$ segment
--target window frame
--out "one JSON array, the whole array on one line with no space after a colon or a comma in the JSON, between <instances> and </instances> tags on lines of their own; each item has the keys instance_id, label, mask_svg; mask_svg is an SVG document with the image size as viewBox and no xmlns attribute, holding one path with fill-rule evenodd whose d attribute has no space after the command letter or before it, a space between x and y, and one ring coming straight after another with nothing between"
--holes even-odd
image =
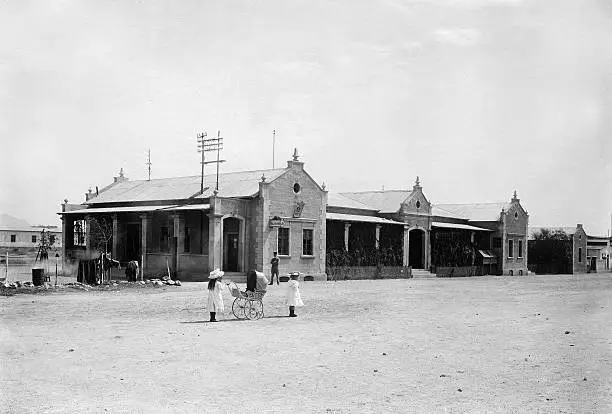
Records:
<instances>
[{"instance_id":1,"label":"window frame","mask_svg":"<svg viewBox=\"0 0 612 414\"><path fill-rule=\"evenodd\" d=\"M291 255L291 231L290 227L278 227L277 232L277 256L281 257L290 257ZM281 252L281 232L285 232L286 230L287 248L286 254L283 252Z\"/></svg>"},{"instance_id":2,"label":"window frame","mask_svg":"<svg viewBox=\"0 0 612 414\"><path fill-rule=\"evenodd\" d=\"M578 263L582 263L582 247L578 247Z\"/></svg>"},{"instance_id":3,"label":"window frame","mask_svg":"<svg viewBox=\"0 0 612 414\"><path fill-rule=\"evenodd\" d=\"M160 226L159 239L159 243L158 248L160 253L169 253L170 251L170 230L169 226ZM166 232L165 237L164 236L164 232L165 234Z\"/></svg>"},{"instance_id":4,"label":"window frame","mask_svg":"<svg viewBox=\"0 0 612 414\"><path fill-rule=\"evenodd\" d=\"M508 254L507 258L510 259L514 258L514 240L512 239L508 239Z\"/></svg>"},{"instance_id":5,"label":"window frame","mask_svg":"<svg viewBox=\"0 0 612 414\"><path fill-rule=\"evenodd\" d=\"M11 234L10 237L10 242L12 243L16 243L16 234Z\"/></svg>"},{"instance_id":6,"label":"window frame","mask_svg":"<svg viewBox=\"0 0 612 414\"><path fill-rule=\"evenodd\" d=\"M302 256L305 257L314 257L314 229L312 228L303 228L302 231ZM310 236L310 241L309 239L310 245L310 253L307 253L305 250L307 246L305 242L309 241L305 238L306 233L309 232Z\"/></svg>"},{"instance_id":7,"label":"window frame","mask_svg":"<svg viewBox=\"0 0 612 414\"><path fill-rule=\"evenodd\" d=\"M518 245L517 258L522 259L523 257L523 240L521 239L518 240Z\"/></svg>"},{"instance_id":8,"label":"window frame","mask_svg":"<svg viewBox=\"0 0 612 414\"><path fill-rule=\"evenodd\" d=\"M37 236L35 235L31 235L31 241L32 243L36 243L37 241Z\"/></svg>"}]
</instances>

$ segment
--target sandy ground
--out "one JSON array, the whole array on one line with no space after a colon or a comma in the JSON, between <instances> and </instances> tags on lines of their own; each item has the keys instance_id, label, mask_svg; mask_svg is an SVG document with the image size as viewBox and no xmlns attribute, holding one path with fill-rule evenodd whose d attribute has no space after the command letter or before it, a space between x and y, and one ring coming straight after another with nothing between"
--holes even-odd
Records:
<instances>
[{"instance_id":1,"label":"sandy ground","mask_svg":"<svg viewBox=\"0 0 612 414\"><path fill-rule=\"evenodd\" d=\"M146 413L157 412L334 412L612 412L612 274L592 275L330 282L302 282L301 290L306 306L297 310L298 318L288 318L283 301L285 286L273 286L264 300L266 317L258 321L238 321L228 312L232 298L227 294L225 320L215 324L207 322L205 283L187 283L179 287L122 290L118 292L88 292L0 297L1 332L0 403L3 412L114 412Z\"/></svg>"}]
</instances>

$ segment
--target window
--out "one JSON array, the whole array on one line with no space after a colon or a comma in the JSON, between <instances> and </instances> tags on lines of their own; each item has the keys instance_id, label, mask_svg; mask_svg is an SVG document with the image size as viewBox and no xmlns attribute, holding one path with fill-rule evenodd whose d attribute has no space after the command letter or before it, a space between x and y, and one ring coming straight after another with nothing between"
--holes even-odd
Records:
<instances>
[{"instance_id":1,"label":"window","mask_svg":"<svg viewBox=\"0 0 612 414\"><path fill-rule=\"evenodd\" d=\"M167 252L169 249L169 228L165 226L160 227L160 232L159 247L161 252Z\"/></svg>"},{"instance_id":2,"label":"window","mask_svg":"<svg viewBox=\"0 0 612 414\"><path fill-rule=\"evenodd\" d=\"M518 240L518 258L523 258L523 240Z\"/></svg>"},{"instance_id":3,"label":"window","mask_svg":"<svg viewBox=\"0 0 612 414\"><path fill-rule=\"evenodd\" d=\"M85 220L75 220L73 226L73 246L85 246L86 242L86 227Z\"/></svg>"},{"instance_id":4,"label":"window","mask_svg":"<svg viewBox=\"0 0 612 414\"><path fill-rule=\"evenodd\" d=\"M289 228L278 227L278 255L285 256L289 256Z\"/></svg>"},{"instance_id":5,"label":"window","mask_svg":"<svg viewBox=\"0 0 612 414\"><path fill-rule=\"evenodd\" d=\"M294 194L295 192L296 194L300 192L301 187L300 187L299 183L295 183L293 187Z\"/></svg>"},{"instance_id":6,"label":"window","mask_svg":"<svg viewBox=\"0 0 612 414\"><path fill-rule=\"evenodd\" d=\"M498 237L495 237L493 240L493 248L496 248L501 249L502 245L502 239Z\"/></svg>"},{"instance_id":7,"label":"window","mask_svg":"<svg viewBox=\"0 0 612 414\"><path fill-rule=\"evenodd\" d=\"M515 220L516 220L520 217L519 216L518 212L515 212L514 215Z\"/></svg>"},{"instance_id":8,"label":"window","mask_svg":"<svg viewBox=\"0 0 612 414\"><path fill-rule=\"evenodd\" d=\"M16 241L16 234L15 236L14 234L10 236L10 239L11 243L15 243Z\"/></svg>"},{"instance_id":9,"label":"window","mask_svg":"<svg viewBox=\"0 0 612 414\"><path fill-rule=\"evenodd\" d=\"M582 248L578 248L578 261L579 263L582 262Z\"/></svg>"},{"instance_id":10,"label":"window","mask_svg":"<svg viewBox=\"0 0 612 414\"><path fill-rule=\"evenodd\" d=\"M32 243L36 243L37 239L37 236L36 235L32 235L31 237L31 241Z\"/></svg>"},{"instance_id":11,"label":"window","mask_svg":"<svg viewBox=\"0 0 612 414\"><path fill-rule=\"evenodd\" d=\"M513 258L514 256L514 240L510 239L509 241L508 239L508 258Z\"/></svg>"},{"instance_id":12,"label":"window","mask_svg":"<svg viewBox=\"0 0 612 414\"><path fill-rule=\"evenodd\" d=\"M184 244L184 252L188 253L189 251L190 253L190 229L187 227L185 227Z\"/></svg>"},{"instance_id":13,"label":"window","mask_svg":"<svg viewBox=\"0 0 612 414\"><path fill-rule=\"evenodd\" d=\"M311 229L303 229L303 248L302 255L307 256L312 256L313 254L313 230Z\"/></svg>"},{"instance_id":14,"label":"window","mask_svg":"<svg viewBox=\"0 0 612 414\"><path fill-rule=\"evenodd\" d=\"M416 202L416 208L419 209L421 205L421 203L418 199Z\"/></svg>"}]
</instances>

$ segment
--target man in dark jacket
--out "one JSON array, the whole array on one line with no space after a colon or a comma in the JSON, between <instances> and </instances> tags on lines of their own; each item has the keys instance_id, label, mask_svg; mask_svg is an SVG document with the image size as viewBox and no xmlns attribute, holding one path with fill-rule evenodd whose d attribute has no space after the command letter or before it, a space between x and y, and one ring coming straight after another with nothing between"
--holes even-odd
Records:
<instances>
[{"instance_id":1,"label":"man in dark jacket","mask_svg":"<svg viewBox=\"0 0 612 414\"><path fill-rule=\"evenodd\" d=\"M278 270L279 263L279 259L277 256L277 252L273 252L273 257L271 260L271 274L270 285L273 285L274 280L274 276L276 275L277 285L279 285L279 268Z\"/></svg>"}]
</instances>

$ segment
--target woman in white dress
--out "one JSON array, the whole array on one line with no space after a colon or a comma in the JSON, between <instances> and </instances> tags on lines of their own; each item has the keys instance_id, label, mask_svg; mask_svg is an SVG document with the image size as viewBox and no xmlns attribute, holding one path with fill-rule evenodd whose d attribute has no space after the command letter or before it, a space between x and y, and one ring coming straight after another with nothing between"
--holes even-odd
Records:
<instances>
[{"instance_id":1,"label":"woman in white dress","mask_svg":"<svg viewBox=\"0 0 612 414\"><path fill-rule=\"evenodd\" d=\"M287 283L286 299L286 303L289 307L290 314L288 315L291 317L298 317L295 313L295 308L296 306L300 307L305 305L302 300L299 289L299 283L297 279L299 278L299 272L295 272L290 274L291 280Z\"/></svg>"},{"instance_id":2,"label":"woman in white dress","mask_svg":"<svg viewBox=\"0 0 612 414\"><path fill-rule=\"evenodd\" d=\"M207 307L209 311L210 315L210 322L217 322L216 317L216 312L224 312L224 304L222 295L222 291L224 288L222 281L222 279L224 272L218 269L216 269L209 273L208 292L208 302Z\"/></svg>"}]
</instances>

